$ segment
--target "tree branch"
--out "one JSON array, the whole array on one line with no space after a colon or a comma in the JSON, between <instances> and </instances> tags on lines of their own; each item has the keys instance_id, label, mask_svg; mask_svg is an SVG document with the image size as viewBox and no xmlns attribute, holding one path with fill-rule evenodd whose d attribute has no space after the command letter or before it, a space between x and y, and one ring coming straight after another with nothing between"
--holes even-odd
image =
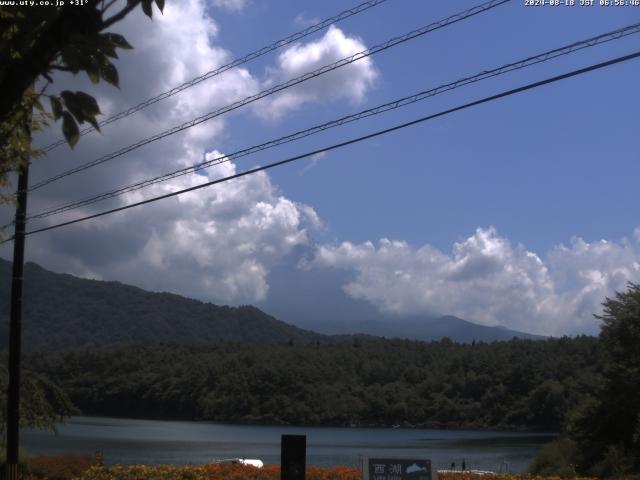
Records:
<instances>
[{"instance_id":1,"label":"tree branch","mask_svg":"<svg viewBox=\"0 0 640 480\"><path fill-rule=\"evenodd\" d=\"M71 68L66 66L58 65L50 65L49 68L51 70L56 70L61 71L74 73L76 71Z\"/></svg>"},{"instance_id":2,"label":"tree branch","mask_svg":"<svg viewBox=\"0 0 640 480\"><path fill-rule=\"evenodd\" d=\"M103 0L102 11L103 14L119 0L112 0L106 4L106 6L105 7L104 2Z\"/></svg>"},{"instance_id":3,"label":"tree branch","mask_svg":"<svg viewBox=\"0 0 640 480\"><path fill-rule=\"evenodd\" d=\"M108 19L103 21L101 31L107 28L113 24L123 19L129 13L134 9L135 9L140 2L140 0L135 0L134 2L128 5L119 12Z\"/></svg>"}]
</instances>

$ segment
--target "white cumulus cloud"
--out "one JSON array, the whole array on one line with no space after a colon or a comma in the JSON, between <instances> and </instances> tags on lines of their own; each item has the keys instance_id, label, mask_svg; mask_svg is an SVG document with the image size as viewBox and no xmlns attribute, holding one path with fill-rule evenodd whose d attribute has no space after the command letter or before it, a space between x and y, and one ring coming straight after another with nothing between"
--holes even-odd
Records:
<instances>
[{"instance_id":1,"label":"white cumulus cloud","mask_svg":"<svg viewBox=\"0 0 640 480\"><path fill-rule=\"evenodd\" d=\"M363 57L355 62L300 84L259 102L254 109L263 118L277 119L307 103L343 99L356 103L362 101L378 76L377 71L370 57ZM353 36L349 36L337 27L331 26L320 40L293 45L278 55L277 66L269 69L263 86L267 87L281 83L363 51L367 48L361 40Z\"/></svg>"},{"instance_id":2,"label":"white cumulus cloud","mask_svg":"<svg viewBox=\"0 0 640 480\"><path fill-rule=\"evenodd\" d=\"M248 303L264 300L268 291L267 276L270 269L296 246L306 244L308 240L306 227L315 225L317 216L311 207L297 204L278 194L265 173L258 173L216 186L178 196L162 205L162 222L151 219L141 210L123 220L122 228L134 225L151 233L135 260L111 266L119 271L119 276L134 277L139 270L146 273L138 280L149 282L148 278L155 278L155 287L233 303ZM145 196L153 196L200 184L207 180L235 174L235 166L230 162L202 176L183 177L145 191ZM185 278L195 280L185 284Z\"/></svg>"},{"instance_id":3,"label":"white cumulus cloud","mask_svg":"<svg viewBox=\"0 0 640 480\"><path fill-rule=\"evenodd\" d=\"M547 254L544 259L520 245L513 245L493 228L480 228L465 240L454 244L449 254L427 245L416 248L402 241L383 239L376 245L370 242L359 244L344 242L337 246L319 245L311 266L340 268L354 271L355 279L344 286L345 292L354 298L366 300L385 311L397 314L441 313L454 315L488 325L499 324L516 329L554 335L597 330L597 321L592 315L601 311L600 305L606 296L625 288L627 281L640 281L640 243L637 233L635 240L624 239L619 242L600 242L588 243L581 239L574 239L569 247L560 245Z\"/></svg>"},{"instance_id":4,"label":"white cumulus cloud","mask_svg":"<svg viewBox=\"0 0 640 480\"><path fill-rule=\"evenodd\" d=\"M222 303L252 303L265 298L269 288L267 280L270 269L295 247L308 241L307 228L319 227L322 223L312 207L297 203L283 196L264 172L130 210L31 237L28 246L29 259L55 270L92 278L115 279L155 290L166 290ZM230 61L235 55L215 43L220 27L207 12L204 0L186 0L176 4L168 2L163 15L155 15L152 22L138 9L114 27L136 48L123 53L117 63L121 78L121 90L102 85L93 86L82 77L59 76L54 85L55 89L81 89L96 94L104 112L115 113ZM236 68L199 84L136 114L103 128L103 134L90 134L82 138L74 151L62 146L32 167L34 182L155 134L256 92L260 84L248 69ZM203 123L186 131L143 147L128 155L51 185L30 195L31 212L67 202L221 155L216 149L229 127L226 120L221 119ZM236 165L228 162L195 175L187 175L102 203L40 221L37 226L43 226L192 186L235 173ZM59 134L59 125L38 142L45 145ZM227 0L219 3L228 8L240 8L244 2Z\"/></svg>"},{"instance_id":5,"label":"white cumulus cloud","mask_svg":"<svg viewBox=\"0 0 640 480\"><path fill-rule=\"evenodd\" d=\"M55 269L71 268L74 273L95 278L117 278L154 290L164 290L223 303L252 303L263 300L268 292L267 277L270 269L297 246L306 244L309 240L307 229L319 226L318 215L310 206L296 203L279 194L267 175L262 172L217 185L179 195L150 205L143 209L132 209L126 213L105 217L103 222L87 222L51 234L47 242L37 241L30 249L35 257L48 256L47 263ZM212 179L233 175L236 171L235 164L228 162L199 175L185 176L125 195L125 204L199 185ZM210 156L220 156L220 152L210 152Z\"/></svg>"}]
</instances>

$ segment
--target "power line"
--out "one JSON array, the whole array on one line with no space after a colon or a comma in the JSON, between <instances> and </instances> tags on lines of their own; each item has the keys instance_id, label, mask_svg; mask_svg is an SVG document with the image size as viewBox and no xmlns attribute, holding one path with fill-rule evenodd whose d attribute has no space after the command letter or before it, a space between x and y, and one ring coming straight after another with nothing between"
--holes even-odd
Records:
<instances>
[{"instance_id":1,"label":"power line","mask_svg":"<svg viewBox=\"0 0 640 480\"><path fill-rule=\"evenodd\" d=\"M213 77L246 63L326 28L326 27L386 2L388 0L371 0L353 7L286 37L261 48L231 62L201 75L191 80L155 96L99 122L100 127L104 126L129 116L156 103L172 96ZM66 143L64 138L42 148L46 153ZM80 131L81 136L95 130L93 127L89 126Z\"/></svg>"},{"instance_id":2,"label":"power line","mask_svg":"<svg viewBox=\"0 0 640 480\"><path fill-rule=\"evenodd\" d=\"M286 164L321 153L344 147L353 144L421 123L456 112L549 84L627 61L640 57L640 51L562 74L529 84L459 106L433 114L349 140L272 163L219 179L134 203L83 217L30 231L24 235L31 235L85 221L147 204L231 180ZM4 244L13 239L13 237L0 243Z\"/></svg>"},{"instance_id":3,"label":"power line","mask_svg":"<svg viewBox=\"0 0 640 480\"><path fill-rule=\"evenodd\" d=\"M103 163L130 152L145 145L187 129L273 94L362 59L431 32L458 22L484 12L511 1L512 0L491 0L459 13L402 35L390 39L385 42L332 63L275 86L179 125L99 158L44 180L30 187L29 191L35 190L63 178Z\"/></svg>"},{"instance_id":4,"label":"power line","mask_svg":"<svg viewBox=\"0 0 640 480\"><path fill-rule=\"evenodd\" d=\"M134 183L111 191L35 213L26 218L29 220L44 218L112 198L162 182L199 171L213 166L300 139L342 125L412 104L417 102L457 88L510 72L548 61L555 58L573 53L577 51L631 35L640 32L640 23L637 23L583 40L492 69L483 71L475 75L471 76L405 97L347 116L332 121L290 134L286 136L205 161L198 164Z\"/></svg>"}]
</instances>

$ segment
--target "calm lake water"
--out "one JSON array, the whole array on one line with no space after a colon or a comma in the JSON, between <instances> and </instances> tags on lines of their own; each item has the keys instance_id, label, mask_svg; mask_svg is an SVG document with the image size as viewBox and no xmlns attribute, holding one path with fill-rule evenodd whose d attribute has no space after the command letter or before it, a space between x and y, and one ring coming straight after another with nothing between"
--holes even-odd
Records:
<instances>
[{"instance_id":1,"label":"calm lake water","mask_svg":"<svg viewBox=\"0 0 640 480\"><path fill-rule=\"evenodd\" d=\"M431 459L434 468L448 468L454 461L458 469L464 457L468 469L505 470L520 472L525 471L541 446L554 438L553 434L511 433L488 431L389 428L284 427L230 425L205 422L182 422L90 417L72 417L67 424L59 426L58 435L32 430L21 432L21 444L32 455L53 455L69 452L93 454L97 450L102 450L106 464L197 464L210 462L214 459L241 457L262 459L266 464L280 464L280 439L282 434L303 434L307 436L307 465L334 466L338 465L357 466L360 456L381 457L404 457L420 459Z\"/></svg>"}]
</instances>

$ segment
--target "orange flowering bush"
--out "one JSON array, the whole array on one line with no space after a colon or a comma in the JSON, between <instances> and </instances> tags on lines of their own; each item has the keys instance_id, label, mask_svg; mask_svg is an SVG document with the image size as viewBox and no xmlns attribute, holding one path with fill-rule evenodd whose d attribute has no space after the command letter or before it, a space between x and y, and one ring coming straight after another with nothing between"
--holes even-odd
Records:
<instances>
[{"instance_id":1,"label":"orange flowering bush","mask_svg":"<svg viewBox=\"0 0 640 480\"><path fill-rule=\"evenodd\" d=\"M67 480L81 475L87 470L96 464L95 458L89 455L71 454L56 456L44 456L34 457L28 460L24 467L24 478L31 480L41 479L52 480Z\"/></svg>"},{"instance_id":2,"label":"orange flowering bush","mask_svg":"<svg viewBox=\"0 0 640 480\"><path fill-rule=\"evenodd\" d=\"M64 455L55 457L37 457L30 459L25 468L24 480L280 480L280 466L270 465L260 468L238 464L213 464L190 466L171 466L167 465L153 466L119 466L96 466L94 457L79 455ZM560 477L546 477L523 474L519 475L514 474L490 473L485 474L466 472L439 472L436 480L561 480ZM311 466L306 469L306 480L361 480L360 469L348 467L334 467L328 468ZM640 480L640 475L630 475L616 478L611 480ZM572 480L597 480L589 477L577 477Z\"/></svg>"},{"instance_id":3,"label":"orange flowering bush","mask_svg":"<svg viewBox=\"0 0 640 480\"><path fill-rule=\"evenodd\" d=\"M93 467L77 478L81 480L227 480L280 480L280 467L276 465L268 465L260 469L255 467L236 464L185 466L127 466ZM305 477L309 480L360 480L361 476L360 471L354 468L342 467L325 468L321 467L307 467Z\"/></svg>"}]
</instances>

